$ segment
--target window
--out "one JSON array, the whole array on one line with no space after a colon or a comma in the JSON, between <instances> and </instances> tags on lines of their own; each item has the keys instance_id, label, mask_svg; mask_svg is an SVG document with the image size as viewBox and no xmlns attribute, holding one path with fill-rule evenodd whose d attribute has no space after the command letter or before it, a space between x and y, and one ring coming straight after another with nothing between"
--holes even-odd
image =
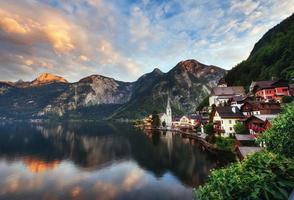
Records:
<instances>
[{"instance_id":1,"label":"window","mask_svg":"<svg viewBox=\"0 0 294 200\"><path fill-rule=\"evenodd\" d=\"M229 130L232 131L232 127L230 127Z\"/></svg>"},{"instance_id":2,"label":"window","mask_svg":"<svg viewBox=\"0 0 294 200\"><path fill-rule=\"evenodd\" d=\"M232 120L229 120L229 124L232 124Z\"/></svg>"},{"instance_id":3,"label":"window","mask_svg":"<svg viewBox=\"0 0 294 200\"><path fill-rule=\"evenodd\" d=\"M223 120L221 120L221 124L223 124Z\"/></svg>"}]
</instances>

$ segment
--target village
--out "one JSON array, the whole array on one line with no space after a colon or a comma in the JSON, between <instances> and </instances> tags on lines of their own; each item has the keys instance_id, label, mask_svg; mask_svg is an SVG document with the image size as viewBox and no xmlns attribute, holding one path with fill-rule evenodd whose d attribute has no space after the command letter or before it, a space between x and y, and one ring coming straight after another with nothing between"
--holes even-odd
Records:
<instances>
[{"instance_id":1,"label":"village","mask_svg":"<svg viewBox=\"0 0 294 200\"><path fill-rule=\"evenodd\" d=\"M262 150L265 145L257 141L258 136L271 127L271 123L282 111L283 105L293 101L294 95L294 84L290 84L283 80L253 81L251 84L247 93L243 86L235 86L229 87L223 78L221 79L216 87L212 87L209 97L208 106L203 107L194 114L179 116L173 116L169 96L167 100L166 113L154 113L143 119L144 130L168 130L172 132L177 132L197 139L208 146L212 146L217 140L222 142L222 145L228 145L221 148L223 149L235 151L241 160L250 154Z\"/></svg>"}]
</instances>

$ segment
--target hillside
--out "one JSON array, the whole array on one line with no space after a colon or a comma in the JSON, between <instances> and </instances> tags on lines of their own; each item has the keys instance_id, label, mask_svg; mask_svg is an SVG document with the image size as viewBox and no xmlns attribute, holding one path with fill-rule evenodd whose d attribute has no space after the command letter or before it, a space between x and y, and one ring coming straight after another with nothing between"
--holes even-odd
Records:
<instances>
[{"instance_id":1,"label":"hillside","mask_svg":"<svg viewBox=\"0 0 294 200\"><path fill-rule=\"evenodd\" d=\"M132 96L129 102L118 109L111 117L114 118L127 118L131 116L139 118L155 111L161 112L165 111L165 108L168 96L170 97L172 109L174 115L186 113L191 113L195 112L198 105L209 93L211 88L215 86L219 80L223 77L226 71L218 67L205 65L195 60L187 60L179 63L167 73L162 73L160 70L156 69L151 73L144 75L135 82Z\"/></svg>"},{"instance_id":2,"label":"hillside","mask_svg":"<svg viewBox=\"0 0 294 200\"><path fill-rule=\"evenodd\" d=\"M247 60L242 62L229 71L225 78L229 85L240 85L249 86L252 80L267 80L273 78L281 78L293 81L294 77L294 14L293 14L270 30L256 43Z\"/></svg>"}]
</instances>

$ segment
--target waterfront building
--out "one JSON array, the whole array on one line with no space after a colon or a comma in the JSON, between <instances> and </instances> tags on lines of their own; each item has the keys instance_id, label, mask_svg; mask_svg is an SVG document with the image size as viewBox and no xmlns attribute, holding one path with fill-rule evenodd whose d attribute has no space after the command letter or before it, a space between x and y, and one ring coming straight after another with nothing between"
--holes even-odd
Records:
<instances>
[{"instance_id":1,"label":"waterfront building","mask_svg":"<svg viewBox=\"0 0 294 200\"><path fill-rule=\"evenodd\" d=\"M161 126L164 122L166 126L167 127L171 127L172 125L172 111L170 103L170 101L169 96L167 100L166 112L164 113L160 113L159 115Z\"/></svg>"}]
</instances>

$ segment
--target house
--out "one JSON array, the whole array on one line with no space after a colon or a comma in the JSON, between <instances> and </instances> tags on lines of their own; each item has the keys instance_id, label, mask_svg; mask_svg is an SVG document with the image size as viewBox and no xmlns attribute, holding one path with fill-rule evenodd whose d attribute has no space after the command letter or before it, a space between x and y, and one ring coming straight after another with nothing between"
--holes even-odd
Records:
<instances>
[{"instance_id":1,"label":"house","mask_svg":"<svg viewBox=\"0 0 294 200\"><path fill-rule=\"evenodd\" d=\"M252 134L235 134L236 144L238 146L256 146L256 135Z\"/></svg>"},{"instance_id":2,"label":"house","mask_svg":"<svg viewBox=\"0 0 294 200\"><path fill-rule=\"evenodd\" d=\"M294 84L289 84L290 95L294 97Z\"/></svg>"},{"instance_id":3,"label":"house","mask_svg":"<svg viewBox=\"0 0 294 200\"><path fill-rule=\"evenodd\" d=\"M199 115L193 114L189 116L191 126L193 126L193 127L197 125L200 125L202 120L201 116Z\"/></svg>"},{"instance_id":4,"label":"house","mask_svg":"<svg viewBox=\"0 0 294 200\"><path fill-rule=\"evenodd\" d=\"M251 101L246 101L241 107L240 109L243 114L248 117L249 116L255 115L272 114L277 114L281 112L281 108L280 103L276 102L269 102Z\"/></svg>"},{"instance_id":5,"label":"house","mask_svg":"<svg viewBox=\"0 0 294 200\"><path fill-rule=\"evenodd\" d=\"M186 116L178 116L174 117L174 118L172 122L172 126L175 128L189 128L191 126L190 121L190 119Z\"/></svg>"},{"instance_id":6,"label":"house","mask_svg":"<svg viewBox=\"0 0 294 200\"><path fill-rule=\"evenodd\" d=\"M245 91L244 87L240 86L228 87L221 86L220 88L219 86L217 87L212 88L209 98L209 106L215 105L216 106L224 105L230 103L228 102L234 98L238 97L242 98L245 97Z\"/></svg>"},{"instance_id":7,"label":"house","mask_svg":"<svg viewBox=\"0 0 294 200\"><path fill-rule=\"evenodd\" d=\"M290 96L290 92L289 85L286 81L282 80L278 80L274 81L264 81L252 82L250 86L250 92L255 95L255 96L257 100L266 101L276 101L281 102L282 97L286 96Z\"/></svg>"},{"instance_id":8,"label":"house","mask_svg":"<svg viewBox=\"0 0 294 200\"><path fill-rule=\"evenodd\" d=\"M219 133L223 133L225 135L223 136L228 136L231 134L235 133L234 126L237 122L243 121L245 118L245 117L241 111L236 107L224 106L226 107L216 107L214 112L213 113L213 122L215 130Z\"/></svg>"},{"instance_id":9,"label":"house","mask_svg":"<svg viewBox=\"0 0 294 200\"><path fill-rule=\"evenodd\" d=\"M260 147L244 146L238 146L236 151L238 156L240 160L242 160L249 155L250 155L257 152L261 151L263 149Z\"/></svg>"},{"instance_id":10,"label":"house","mask_svg":"<svg viewBox=\"0 0 294 200\"><path fill-rule=\"evenodd\" d=\"M197 115L191 115L189 116L175 117L173 120L173 127L184 128L192 128L197 125L200 124L201 124L201 116Z\"/></svg>"},{"instance_id":11,"label":"house","mask_svg":"<svg viewBox=\"0 0 294 200\"><path fill-rule=\"evenodd\" d=\"M181 117L179 123L180 121L179 126L182 127L190 127L191 125L189 117L185 116L183 116Z\"/></svg>"},{"instance_id":12,"label":"house","mask_svg":"<svg viewBox=\"0 0 294 200\"><path fill-rule=\"evenodd\" d=\"M263 115L254 115L248 118L244 121L245 126L249 129L250 134L256 134L261 133L270 128L271 126L271 121L279 115L277 114L267 114Z\"/></svg>"},{"instance_id":13,"label":"house","mask_svg":"<svg viewBox=\"0 0 294 200\"><path fill-rule=\"evenodd\" d=\"M229 102L231 106L235 106L239 108L240 109L243 104L248 101L252 100L254 98L247 96L234 96Z\"/></svg>"}]
</instances>

